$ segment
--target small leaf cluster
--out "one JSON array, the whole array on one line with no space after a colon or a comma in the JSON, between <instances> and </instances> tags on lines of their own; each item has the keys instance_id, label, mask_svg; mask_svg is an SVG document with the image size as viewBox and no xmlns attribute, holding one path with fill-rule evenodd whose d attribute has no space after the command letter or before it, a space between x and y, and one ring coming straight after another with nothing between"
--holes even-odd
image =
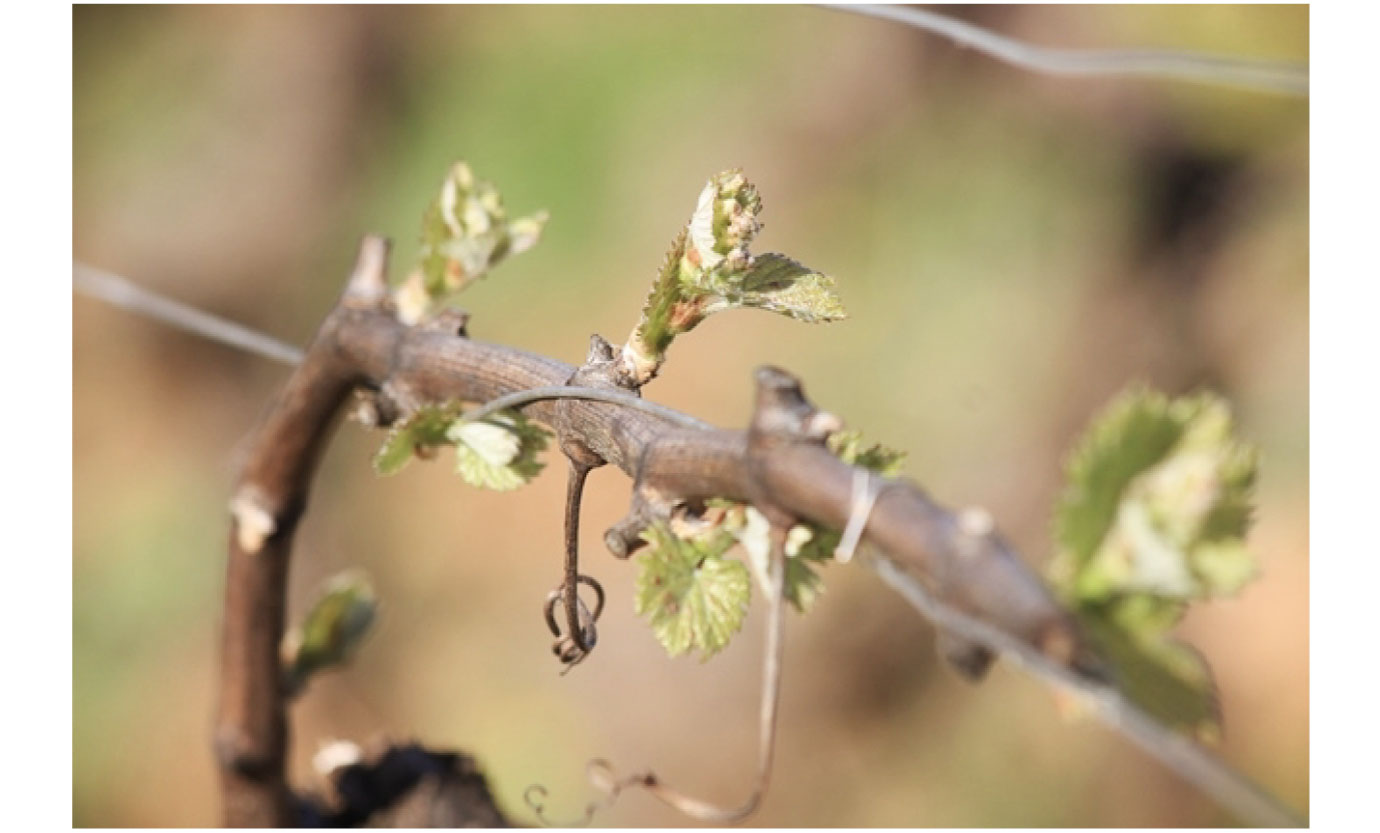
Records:
<instances>
[{"instance_id":1,"label":"small leaf cluster","mask_svg":"<svg viewBox=\"0 0 1380 833\"><path fill-rule=\"evenodd\" d=\"M740 628L750 596L749 572L742 562L727 555L734 545L740 545L764 593L769 593L770 525L765 516L750 504L719 498L709 500L695 522L675 528L658 522L642 534L649 546L639 558L637 614L649 616L656 637L673 657L697 649L704 660L721 650ZM789 529L785 543L784 599L799 612L806 613L824 589L818 567L834 558L842 533L806 522ZM829 437L828 448L843 460L889 477L898 474L906 454L877 445L865 446L858 431L838 431Z\"/></svg>"},{"instance_id":2,"label":"small leaf cluster","mask_svg":"<svg viewBox=\"0 0 1380 833\"><path fill-rule=\"evenodd\" d=\"M377 606L376 595L366 576L356 571L348 571L332 578L300 624L289 631L285 638L282 652L285 678L289 690L295 692L304 687L310 676L322 670L341 665L349 660L367 633L375 617Z\"/></svg>"},{"instance_id":3,"label":"small leaf cluster","mask_svg":"<svg viewBox=\"0 0 1380 833\"><path fill-rule=\"evenodd\" d=\"M655 636L672 657L698 650L703 661L721 651L741 628L750 598L750 581L746 567L738 560L723 556L734 543L733 537L716 530L705 536L679 537L666 524L659 522L644 530L642 537L649 545L637 559L640 568L636 581L635 610L637 614L648 616Z\"/></svg>"},{"instance_id":4,"label":"small leaf cluster","mask_svg":"<svg viewBox=\"0 0 1380 833\"><path fill-rule=\"evenodd\" d=\"M788 530L784 551L786 556L782 592L784 600L801 613L806 613L823 590L823 580L815 568L832 559L840 537L839 533L821 529L811 524L801 523ZM723 527L732 533L748 557L748 562L764 593L772 592L770 577L770 523L762 513L750 505L724 501L724 516Z\"/></svg>"},{"instance_id":5,"label":"small leaf cluster","mask_svg":"<svg viewBox=\"0 0 1380 833\"><path fill-rule=\"evenodd\" d=\"M466 419L458 402L435 405L424 405L392 427L375 457L374 466L378 473L388 475L398 472L415 457L432 458L442 445L454 447L457 472L469 485L501 491L516 489L533 479L545 465L538 457L547 447L550 434L516 410L502 411L474 421Z\"/></svg>"},{"instance_id":6,"label":"small leaf cluster","mask_svg":"<svg viewBox=\"0 0 1380 833\"><path fill-rule=\"evenodd\" d=\"M1210 671L1195 650L1168 635L1191 602L1232 594L1255 576L1256 565L1245 545L1258 460L1255 448L1235 438L1230 411L1223 399L1208 393L1174 399L1137 387L1118 397L1091 425L1069 461L1067 483L1056 516L1057 551L1048 573L1052 584L1076 612L1115 668L1127 693L1166 721L1210 737L1216 730L1218 717Z\"/></svg>"},{"instance_id":7,"label":"small leaf cluster","mask_svg":"<svg viewBox=\"0 0 1380 833\"><path fill-rule=\"evenodd\" d=\"M407 324L415 323L444 304L507 257L531 249L538 241L549 215L544 211L516 219L509 219L500 194L491 183L476 178L466 162L457 162L448 173L437 197L426 213L423 225L419 265L395 292L394 301L399 318Z\"/></svg>"},{"instance_id":8,"label":"small leaf cluster","mask_svg":"<svg viewBox=\"0 0 1380 833\"><path fill-rule=\"evenodd\" d=\"M897 477L901 472L908 453L878 444L865 445L860 431L844 429L833 433L827 439L826 443L829 450L846 463L863 467L885 477Z\"/></svg>"},{"instance_id":9,"label":"small leaf cluster","mask_svg":"<svg viewBox=\"0 0 1380 833\"><path fill-rule=\"evenodd\" d=\"M690 221L674 241L649 294L639 322L624 348L624 355L638 379L644 382L654 376L674 338L694 328L711 313L738 307L765 309L807 322L829 322L846 317L830 277L810 269L781 254L771 253L753 256L748 247L760 228L761 200L756 189L739 170L729 170L712 177L702 191Z\"/></svg>"}]
</instances>

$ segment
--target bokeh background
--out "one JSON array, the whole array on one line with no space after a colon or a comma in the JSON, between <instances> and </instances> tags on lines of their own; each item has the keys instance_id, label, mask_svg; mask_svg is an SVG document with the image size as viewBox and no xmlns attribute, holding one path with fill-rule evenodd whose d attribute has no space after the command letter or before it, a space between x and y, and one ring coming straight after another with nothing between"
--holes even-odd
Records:
<instances>
[{"instance_id":1,"label":"bokeh background","mask_svg":"<svg viewBox=\"0 0 1380 833\"><path fill-rule=\"evenodd\" d=\"M1181 629L1215 667L1227 722L1220 754L1296 807L1308 809L1308 103L1295 99L1168 83L1034 77L894 24L808 8L82 8L74 10L74 257L301 344L338 294L362 232L395 238L395 274L410 266L421 214L450 162L463 157L501 188L512 211L551 210L545 241L467 292L473 335L578 362L590 332L625 337L661 256L710 173L740 165L761 188L767 210L759 250L782 250L837 277L850 320L815 328L754 311L719 315L679 342L648 396L727 427L746 424L754 366L773 362L801 374L813 399L879 440L910 450L907 472L949 505L985 505L1035 567L1046 560L1063 456L1090 414L1133 379L1181 393L1206 385L1226 393L1265 457L1253 543L1263 575L1237 598L1194 611ZM477 492L436 463L380 481L368 465L379 435L345 423L323 464L294 562L292 601L298 611L325 577L356 564L371 573L384 601L377 629L350 669L318 678L293 710L295 782L313 784L310 756L326 739L414 738L475 753L514 818L532 822L520 796L532 782L548 786L552 814L571 817L591 795L581 776L587 758L606 756L623 771L651 765L679 787L732 804L746 794L754 766L761 609L727 653L709 663L667 659L631 608L633 568L604 554L601 531L624 512L630 484L612 470L593 475L584 514L586 564L612 594L595 657L561 678L537 609L559 577L562 465L517 494ZM74 300L74 821L80 825L214 825L218 806L210 744L228 493L240 445L286 370L79 297ZM929 627L866 571L837 567L814 614L790 618L777 776L755 824L780 826L1215 825L1231 822L1207 801L1099 724L1064 721L1044 688L1006 666L973 687L937 662ZM1170 45L1307 61L1306 7L1025 7L950 10L1006 32L1053 45ZM611 826L689 823L634 792L595 821Z\"/></svg>"}]
</instances>

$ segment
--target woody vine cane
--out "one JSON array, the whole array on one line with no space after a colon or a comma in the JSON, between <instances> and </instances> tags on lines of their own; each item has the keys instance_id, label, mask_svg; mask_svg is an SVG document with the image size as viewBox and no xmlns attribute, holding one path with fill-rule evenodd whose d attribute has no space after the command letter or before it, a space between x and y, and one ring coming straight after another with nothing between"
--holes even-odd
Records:
<instances>
[{"instance_id":1,"label":"woody vine cane","mask_svg":"<svg viewBox=\"0 0 1380 833\"><path fill-rule=\"evenodd\" d=\"M582 583L572 542L578 522L579 488L590 469L607 461L634 478L633 509L605 538L620 558L651 541L655 570L674 569L663 553L687 549L703 564L724 563L697 593L730 597L749 580L720 557L725 536L743 544L770 597L804 607L818 578L808 566L833 553L843 528L849 553L861 536L883 551L866 562L908 595L922 594L945 629L949 656L970 673L980 674L996 651L1016 656L1038 674L1062 673L1086 694L1109 690L1081 628L1010 550L981 513L948 514L911 484L859 473L893 467L896 457L839 432L838 421L813 409L787 373L760 371L758 409L748 433L715 430L637 398L640 387L657 374L671 339L734 301L803 316L789 305L813 298L828 280L779 255L752 256L747 250L760 204L742 176L732 171L711 181L686 232L677 239L634 335L621 351L596 336L586 365L578 369L516 350L472 341L464 335L464 316L427 306L456 289L459 259L487 265L513 249L491 235L478 243L485 259L477 260L462 233L500 226L493 220L429 225L463 232L424 245L458 257L436 259L440 276L428 290L425 270L391 294L383 274L387 245L375 238L366 238L352 279L258 434L234 503L218 742L228 821L237 824L288 823L292 797L281 768L286 742L279 648L283 631L282 601L291 531L305 504L307 481L333 418L354 388L366 391L365 422L393 426L377 461L381 471L394 471L414 455L452 444L465 479L509 489L534 473L532 455L545 444L530 418L552 426L571 461L565 573L547 603L547 621L558 631L552 608L560 605L566 622L556 648L568 668L594 648L599 599L591 611L573 590ZM731 621L688 621L669 612L646 585L637 599L669 650L713 652L737 629ZM1227 770L1216 793L1238 811L1260 820L1290 818L1271 801ZM437 205L443 213L482 191L465 168L456 170ZM646 775L632 779L685 809L697 807ZM1153 726L1141 739L1150 749L1171 747ZM737 815L702 804L703 817L727 821ZM1205 771L1224 774L1209 756L1189 754ZM496 401L493 406L466 413L455 403ZM770 762L770 735L764 727L763 760ZM520 412L495 409L523 403Z\"/></svg>"}]
</instances>

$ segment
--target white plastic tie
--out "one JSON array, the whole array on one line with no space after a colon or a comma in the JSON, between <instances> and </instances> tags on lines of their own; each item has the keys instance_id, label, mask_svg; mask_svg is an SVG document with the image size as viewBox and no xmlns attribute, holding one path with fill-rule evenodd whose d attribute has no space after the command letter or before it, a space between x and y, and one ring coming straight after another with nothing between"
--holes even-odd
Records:
<instances>
[{"instance_id":1,"label":"white plastic tie","mask_svg":"<svg viewBox=\"0 0 1380 833\"><path fill-rule=\"evenodd\" d=\"M881 490L881 482L870 472L857 467L854 472L849 520L834 554L839 563L848 563L852 559L876 500Z\"/></svg>"}]
</instances>

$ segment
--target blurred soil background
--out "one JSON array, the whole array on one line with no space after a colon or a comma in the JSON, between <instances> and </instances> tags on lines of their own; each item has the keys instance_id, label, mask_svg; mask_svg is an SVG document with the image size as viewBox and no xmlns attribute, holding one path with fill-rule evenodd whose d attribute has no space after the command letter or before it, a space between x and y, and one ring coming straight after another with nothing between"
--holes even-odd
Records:
<instances>
[{"instance_id":1,"label":"blurred soil background","mask_svg":"<svg viewBox=\"0 0 1380 833\"><path fill-rule=\"evenodd\" d=\"M1180 630L1215 667L1227 722L1221 755L1300 809L1309 802L1308 305L1308 102L1173 82L1054 80L1024 73L898 25L805 7L376 8L77 7L75 15L74 256L221 315L303 344L340 290L361 233L393 237L395 276L411 265L422 212L451 162L463 158L504 192L510 212L551 211L545 240L465 293L473 336L579 362L592 331L620 341L633 325L651 276L709 174L741 165L764 194L766 227L756 249L783 251L837 277L850 320L819 328L752 311L718 316L678 342L648 396L726 427L746 424L754 366L774 362L803 376L812 399L877 440L910 450L907 472L947 505L984 505L1035 567L1045 562L1064 455L1089 416L1131 380L1178 392L1209 386L1226 394L1264 458L1253 544L1263 575L1237 598L1195 611ZM596 654L561 678L538 608L558 579L564 467L556 456L535 484L509 495L468 489L441 460L381 481L368 464L380 436L347 422L326 456L297 546L291 600L298 611L325 577L356 564L371 574L384 602L376 629L349 670L320 677L293 709L295 783L311 785L310 755L329 739L411 738L476 754L508 812L530 824L523 789L544 783L553 815L572 817L591 795L582 778L586 759L605 756L623 771L649 766L693 794L739 802L754 771L761 606L728 652L710 663L668 659L632 611L633 567L608 557L600 535L625 509L630 483L611 469L592 475L583 525L586 566L611 592ZM74 820L79 826L211 825L219 812L210 742L229 492L240 444L285 376L285 369L81 298L74 299ZM1210 803L1099 724L1063 721L1046 689L1006 666L975 688L937 662L929 627L866 571L833 566L816 612L789 620L778 767L759 826L1198 826L1230 823ZM1307 61L1307 7L1023 7L952 8L949 12L1051 46L1174 46ZM631 792L596 825L687 825L647 797Z\"/></svg>"}]
</instances>

